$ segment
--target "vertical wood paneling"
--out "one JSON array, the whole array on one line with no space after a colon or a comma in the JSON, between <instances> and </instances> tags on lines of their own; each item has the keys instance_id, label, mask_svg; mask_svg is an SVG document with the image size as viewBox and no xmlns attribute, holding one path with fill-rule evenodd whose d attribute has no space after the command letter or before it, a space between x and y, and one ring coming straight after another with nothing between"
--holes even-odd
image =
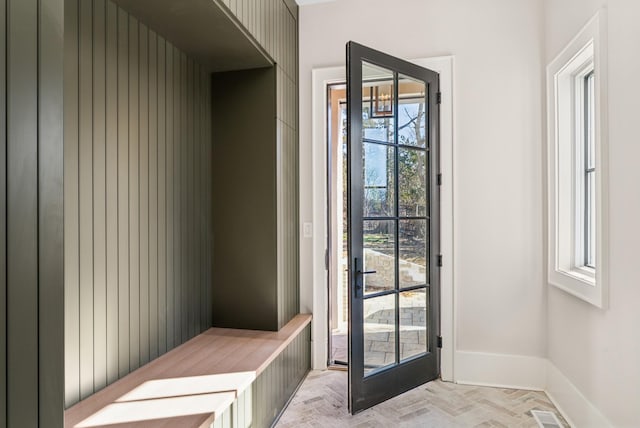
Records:
<instances>
[{"instance_id":1,"label":"vertical wood paneling","mask_svg":"<svg viewBox=\"0 0 640 428\"><path fill-rule=\"evenodd\" d=\"M64 383L64 283L63 230L64 221L63 180L64 151L63 116L63 96L64 0L41 0L39 9L38 104L38 223L39 242L38 265L39 284L38 345L39 363L38 367L39 387L38 418L39 426L62 427L63 421Z\"/></svg>"},{"instance_id":2,"label":"vertical wood paneling","mask_svg":"<svg viewBox=\"0 0 640 428\"><path fill-rule=\"evenodd\" d=\"M207 231L211 229L211 212L206 210L211 200L211 171L206 155L211 153L210 124L211 99L207 73L190 58L108 0L66 0L64 117L65 231L65 403L67 407L211 326L210 283L210 260L206 255Z\"/></svg>"},{"instance_id":3,"label":"vertical wood paneling","mask_svg":"<svg viewBox=\"0 0 640 428\"><path fill-rule=\"evenodd\" d=\"M204 93L208 96L206 104L206 125L207 129L206 138L206 157L207 163L205 184L207 204L207 210L206 219L213 219L213 184L212 179L213 163L212 126L212 99L213 97L211 83L211 76L207 75L206 78L207 85ZM214 243L213 234L213 226L211 221L207 221L207 256L206 258L207 276L205 285L208 293L207 302L207 325L213 325L213 303L212 299L213 273L213 247Z\"/></svg>"},{"instance_id":4,"label":"vertical wood paneling","mask_svg":"<svg viewBox=\"0 0 640 428\"><path fill-rule=\"evenodd\" d=\"M193 282L197 285L197 290L195 294L194 307L196 308L195 321L195 331L201 331L203 327L202 316L203 285L202 278L201 251L201 239L202 235L201 220L201 203L199 195L201 194L201 181L200 177L201 163L201 158L200 147L202 140L201 119L201 104L200 99L195 95L200 93L201 71L195 63L193 79L193 98L194 112L193 110L194 124L193 128L195 134L193 148L193 182L194 196L193 201L194 231L192 248L194 248L195 253L193 266L195 278Z\"/></svg>"},{"instance_id":5,"label":"vertical wood paneling","mask_svg":"<svg viewBox=\"0 0 640 428\"><path fill-rule=\"evenodd\" d=\"M7 273L7 404L8 408L7 425L11 427L35 427L38 423L38 244L37 228L38 224L38 191L37 172L38 136L37 131L38 109L38 2L34 0L11 0L8 5L7 78L6 106L7 112L7 224Z\"/></svg>"},{"instance_id":6,"label":"vertical wood paneling","mask_svg":"<svg viewBox=\"0 0 640 428\"><path fill-rule=\"evenodd\" d=\"M139 172L139 260L140 286L139 316L140 322L139 332L140 330L140 365L146 364L149 360L149 165L150 161L149 150L149 112L148 45L148 28L140 22L139 27L139 71L138 85L139 107Z\"/></svg>"},{"instance_id":7,"label":"vertical wood paneling","mask_svg":"<svg viewBox=\"0 0 640 428\"><path fill-rule=\"evenodd\" d=\"M78 163L78 13L78 5L77 0L65 1L65 38L64 91L65 95L64 110L64 221L65 245L64 251L65 283L64 303L65 307L65 403L77 402L80 398L79 324L79 254Z\"/></svg>"},{"instance_id":8,"label":"vertical wood paneling","mask_svg":"<svg viewBox=\"0 0 640 428\"><path fill-rule=\"evenodd\" d=\"M207 327L207 310L206 308L209 297L207 291L209 283L207 281L206 249L207 235L207 224L211 217L207 217L207 202L208 198L198 198L199 206L197 213L200 230L198 234L199 242L198 244L200 253L199 258L198 268L200 276L201 291L200 304L200 329ZM201 134L199 141L198 153L196 159L199 167L198 182L201 187L199 195L206 195L206 174L207 169L206 160L206 141L207 136L206 125L207 121L206 110L206 103L204 99L200 97L199 102L199 130ZM198 93L206 94L206 79L208 74L202 69L199 76L199 89Z\"/></svg>"},{"instance_id":9,"label":"vertical wood paneling","mask_svg":"<svg viewBox=\"0 0 640 428\"><path fill-rule=\"evenodd\" d=\"M181 141L180 149L181 155L181 172L180 179L181 185L179 193L181 201L180 208L181 267L181 327L180 344L187 340L189 333L189 316L190 314L188 302L190 292L189 273L189 253L188 230L189 226L188 211L188 200L190 190L187 185L189 172L188 163L189 132L188 119L188 91L187 56L181 52L180 55L180 89Z\"/></svg>"},{"instance_id":10,"label":"vertical wood paneling","mask_svg":"<svg viewBox=\"0 0 640 428\"><path fill-rule=\"evenodd\" d=\"M94 260L93 273L94 327L93 336L94 351L93 376L96 390L103 388L107 382L107 366L106 359L107 353L106 302L106 60L106 6L104 0L93 0L93 62L92 66L93 76L93 183L93 250Z\"/></svg>"},{"instance_id":11,"label":"vertical wood paneling","mask_svg":"<svg viewBox=\"0 0 640 428\"><path fill-rule=\"evenodd\" d=\"M271 56L275 60L276 88L276 139L273 149L277 156L274 171L277 178L275 195L277 215L275 225L268 225L276 230L276 256L275 269L277 278L274 293L277 297L277 324L280 328L299 311L298 246L299 237L298 200L298 142L297 119L298 104L297 89L297 8L294 2L286 0L267 0L260 2L244 0L228 1L216 0L227 8Z\"/></svg>"},{"instance_id":12,"label":"vertical wood paneling","mask_svg":"<svg viewBox=\"0 0 640 428\"><path fill-rule=\"evenodd\" d=\"M183 240L181 207L183 206L182 194L180 185L182 177L182 150L185 144L179 144L184 141L181 127L183 106L182 102L181 57L181 53L174 45L173 50L173 60L174 78L173 85L174 89L173 112L174 134L174 155L173 159L174 165L174 228L174 299L175 303L174 328L174 337L175 345L182 344L182 326L185 324L182 317L183 309L183 292L184 282L182 276L182 258Z\"/></svg>"},{"instance_id":13,"label":"vertical wood paneling","mask_svg":"<svg viewBox=\"0 0 640 428\"><path fill-rule=\"evenodd\" d=\"M129 101L129 233L129 328L129 342L130 370L136 370L140 365L140 251L139 208L140 204L139 191L139 113L138 109L139 103L139 25L135 18L129 16L129 89L128 93Z\"/></svg>"},{"instance_id":14,"label":"vertical wood paneling","mask_svg":"<svg viewBox=\"0 0 640 428\"><path fill-rule=\"evenodd\" d=\"M62 37L65 11L63 0L1 0L0 6L0 287L0 427L33 427L42 426L61 427L64 384L64 303L63 202L64 125L63 121L64 41ZM77 352L72 355L72 381L77 380L79 363ZM78 297L77 272L72 278L76 285L72 291L72 297ZM77 46L71 46L72 57L77 57ZM76 10L71 7L70 14L73 21ZM77 70L77 61L70 71ZM70 341L78 338L72 335Z\"/></svg>"},{"instance_id":15,"label":"vertical wood paneling","mask_svg":"<svg viewBox=\"0 0 640 428\"><path fill-rule=\"evenodd\" d=\"M193 237L193 197L194 193L193 182L193 151L194 137L193 92L193 61L186 55L185 97L186 143L185 175L184 188L186 194L185 215L185 232L186 244L185 261L186 265L185 274L185 281L188 286L185 297L186 305L185 313L187 314L186 321L187 326L185 341L193 336L194 330L195 307L191 306L196 296L196 289L193 279L194 275L193 268L194 264Z\"/></svg>"},{"instance_id":16,"label":"vertical wood paneling","mask_svg":"<svg viewBox=\"0 0 640 428\"><path fill-rule=\"evenodd\" d=\"M310 326L307 326L264 371L260 374L252 385L251 394L251 406L247 410L251 412L252 426L261 427L267 427L271 426L275 418L284 408L289 398L295 391L297 387L304 379L310 368Z\"/></svg>"},{"instance_id":17,"label":"vertical wood paneling","mask_svg":"<svg viewBox=\"0 0 640 428\"><path fill-rule=\"evenodd\" d=\"M6 90L6 32L7 28L6 15L6 0L0 0L0 95L0 130L0 225L6 225L6 184ZM6 227L0 227L0 332L6 332L6 299L7 295L6 270ZM7 369L6 362L6 334L1 334L0 339L0 428L5 428L7 419L6 394Z\"/></svg>"},{"instance_id":18,"label":"vertical wood paneling","mask_svg":"<svg viewBox=\"0 0 640 428\"><path fill-rule=\"evenodd\" d=\"M166 56L165 61L166 81L165 79L166 94L165 119L166 141L166 193L167 197L166 206L166 216L167 220L166 229L167 240L166 261L167 303L167 346L170 350L175 344L175 316L176 312L175 305L175 295L176 284L174 274L175 259L174 256L175 245L174 236L175 218L174 214L175 210L174 205L174 170L175 166L174 137L174 73L173 46L167 42L165 52Z\"/></svg>"},{"instance_id":19,"label":"vertical wood paneling","mask_svg":"<svg viewBox=\"0 0 640 428\"><path fill-rule=\"evenodd\" d=\"M118 138L118 273L118 372L120 377L130 372L130 354L129 349L130 339L129 322L130 318L129 297L130 276L129 269L130 256L129 237L129 101L128 97L129 89L129 16L123 11L118 9L118 86L117 90L118 96L117 104ZM67 406L71 405L74 401L67 400Z\"/></svg>"},{"instance_id":20,"label":"vertical wood paneling","mask_svg":"<svg viewBox=\"0 0 640 428\"><path fill-rule=\"evenodd\" d=\"M148 68L149 92L149 181L149 223L149 237L148 241L149 253L149 358L154 360L158 355L158 277L158 133L157 126L158 102L157 65L157 37L154 32L149 32L149 64Z\"/></svg>"},{"instance_id":21,"label":"vertical wood paneling","mask_svg":"<svg viewBox=\"0 0 640 428\"><path fill-rule=\"evenodd\" d=\"M106 25L106 165L106 280L107 291L106 312L106 344L107 384L115 381L118 377L118 255L118 17L116 5L111 2L107 2Z\"/></svg>"},{"instance_id":22,"label":"vertical wood paneling","mask_svg":"<svg viewBox=\"0 0 640 428\"><path fill-rule=\"evenodd\" d=\"M80 399L90 396L94 389L93 365L94 367L93 330L94 326L93 273L94 262L93 255L93 149L92 141L93 133L93 119L92 115L93 99L92 76L93 72L92 13L93 4L89 1L79 1L79 10L79 120L79 187L80 265Z\"/></svg>"},{"instance_id":23,"label":"vertical wood paneling","mask_svg":"<svg viewBox=\"0 0 640 428\"><path fill-rule=\"evenodd\" d=\"M311 337L310 326L307 326L276 358L234 402L230 407L211 424L211 428L246 428L251 427L264 428L272 426L275 419L283 410L288 400L306 376L310 368L310 341Z\"/></svg>"},{"instance_id":24,"label":"vertical wood paneling","mask_svg":"<svg viewBox=\"0 0 640 428\"><path fill-rule=\"evenodd\" d=\"M166 62L166 41L158 36L157 43L157 95L158 99L157 108L157 124L158 142L157 149L158 153L157 162L158 166L157 175L157 193L158 197L157 204L158 221L157 228L158 239L157 260L158 290L158 307L157 311L158 321L158 353L161 354L167 351L167 237L166 229L167 207L167 187L166 176L167 164L166 149L167 145L166 138Z\"/></svg>"},{"instance_id":25,"label":"vertical wood paneling","mask_svg":"<svg viewBox=\"0 0 640 428\"><path fill-rule=\"evenodd\" d=\"M188 185L190 198L189 209L190 213L189 228L189 237L190 263L189 270L190 274L189 283L193 285L190 295L190 311L191 317L189 338L193 337L199 329L200 301L200 288L201 284L199 280L198 269L198 252L199 248L196 241L197 231L197 198L199 187L196 182L195 178L198 172L198 164L195 152L199 137L199 121L196 98L198 69L196 64L190 59L190 70L188 82L189 84L189 108L188 113L190 121L189 127L190 131L189 146L189 164L191 165Z\"/></svg>"}]
</instances>

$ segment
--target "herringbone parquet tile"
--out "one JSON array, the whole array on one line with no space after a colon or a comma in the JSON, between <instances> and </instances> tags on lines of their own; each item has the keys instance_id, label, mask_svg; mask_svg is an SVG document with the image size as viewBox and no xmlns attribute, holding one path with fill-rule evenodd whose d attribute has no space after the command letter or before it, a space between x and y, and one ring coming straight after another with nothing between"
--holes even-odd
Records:
<instances>
[{"instance_id":1,"label":"herringbone parquet tile","mask_svg":"<svg viewBox=\"0 0 640 428\"><path fill-rule=\"evenodd\" d=\"M567 425L544 392L470 386L434 381L387 401L354 416L350 416L347 411L346 395L347 389L347 373L343 371L313 371L309 375L277 424L277 428L342 427L418 428L427 427L441 428L446 427L482 427L538 427L529 410L546 410L555 412L561 421Z\"/></svg>"}]
</instances>

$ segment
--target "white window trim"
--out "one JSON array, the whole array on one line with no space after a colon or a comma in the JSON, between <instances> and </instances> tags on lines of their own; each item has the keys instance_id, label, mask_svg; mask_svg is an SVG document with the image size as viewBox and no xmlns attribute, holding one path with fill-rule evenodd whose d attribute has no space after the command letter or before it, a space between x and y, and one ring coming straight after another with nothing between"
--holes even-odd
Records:
<instances>
[{"instance_id":1,"label":"white window trim","mask_svg":"<svg viewBox=\"0 0 640 428\"><path fill-rule=\"evenodd\" d=\"M608 139L607 112L607 90L606 13L604 9L598 12L552 62L547 66L548 162L548 206L549 210L548 263L548 283L601 308L606 308L608 304L608 169L607 143ZM576 172L583 169L580 162L582 155L576 149L576 138L583 138L583 128L574 113L582 94L581 90L575 91L576 82L592 68L595 75L595 123L596 261L596 271L577 263L580 248L576 248L577 226L580 222L577 208L582 197Z\"/></svg>"}]
</instances>

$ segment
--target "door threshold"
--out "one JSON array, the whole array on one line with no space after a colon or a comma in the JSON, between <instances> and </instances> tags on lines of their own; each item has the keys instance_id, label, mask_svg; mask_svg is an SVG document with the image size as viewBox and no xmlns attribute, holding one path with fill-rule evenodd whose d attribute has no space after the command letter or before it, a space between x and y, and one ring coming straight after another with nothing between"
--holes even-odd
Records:
<instances>
[{"instance_id":1,"label":"door threshold","mask_svg":"<svg viewBox=\"0 0 640 428\"><path fill-rule=\"evenodd\" d=\"M348 371L348 365L334 362L334 363L327 366L328 371L329 370L340 371Z\"/></svg>"}]
</instances>

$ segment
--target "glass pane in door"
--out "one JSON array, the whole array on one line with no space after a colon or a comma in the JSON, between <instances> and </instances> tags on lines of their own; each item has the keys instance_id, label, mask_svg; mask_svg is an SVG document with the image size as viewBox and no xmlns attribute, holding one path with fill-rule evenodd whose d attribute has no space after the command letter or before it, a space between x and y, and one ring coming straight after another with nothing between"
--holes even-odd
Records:
<instances>
[{"instance_id":1,"label":"glass pane in door","mask_svg":"<svg viewBox=\"0 0 640 428\"><path fill-rule=\"evenodd\" d=\"M396 296L394 294L384 296L371 298L364 300L364 365L365 375L371 374L378 369L392 365L396 363Z\"/></svg>"},{"instance_id":2,"label":"glass pane in door","mask_svg":"<svg viewBox=\"0 0 640 428\"><path fill-rule=\"evenodd\" d=\"M422 148L426 147L427 133L426 121L427 115L427 107L425 103L425 99L426 87L425 83L400 74L398 80L398 143L404 145L416 146Z\"/></svg>"},{"instance_id":3,"label":"glass pane in door","mask_svg":"<svg viewBox=\"0 0 640 428\"><path fill-rule=\"evenodd\" d=\"M428 231L428 224L427 220L421 219L404 219L399 221L399 283L400 288L407 288L427 284L428 272L427 253Z\"/></svg>"},{"instance_id":4,"label":"glass pane in door","mask_svg":"<svg viewBox=\"0 0 640 428\"><path fill-rule=\"evenodd\" d=\"M427 152L423 149L405 148L398 148L399 216L406 217L423 217L428 215L427 212Z\"/></svg>"},{"instance_id":5,"label":"glass pane in door","mask_svg":"<svg viewBox=\"0 0 640 428\"><path fill-rule=\"evenodd\" d=\"M396 230L395 221L391 220L369 220L363 222L363 238L364 246L363 250L364 262L364 272L369 272L363 275L364 291L365 296L366 295L395 289L396 265L396 255L395 251L396 243Z\"/></svg>"},{"instance_id":6,"label":"glass pane in door","mask_svg":"<svg viewBox=\"0 0 640 428\"><path fill-rule=\"evenodd\" d=\"M400 293L400 327L399 331L400 351L400 359L405 360L428 352L427 330L428 322L428 304L429 292L428 288L422 288Z\"/></svg>"},{"instance_id":7,"label":"glass pane in door","mask_svg":"<svg viewBox=\"0 0 640 428\"><path fill-rule=\"evenodd\" d=\"M363 171L364 193L364 217L389 217L394 216L395 210L395 148L391 146L375 143L363 142Z\"/></svg>"},{"instance_id":8,"label":"glass pane in door","mask_svg":"<svg viewBox=\"0 0 640 428\"><path fill-rule=\"evenodd\" d=\"M394 76L392 72L383 68L363 62L362 69L363 82L362 93L362 123L363 137L365 140L388 143L393 143L395 138L394 97Z\"/></svg>"}]
</instances>

